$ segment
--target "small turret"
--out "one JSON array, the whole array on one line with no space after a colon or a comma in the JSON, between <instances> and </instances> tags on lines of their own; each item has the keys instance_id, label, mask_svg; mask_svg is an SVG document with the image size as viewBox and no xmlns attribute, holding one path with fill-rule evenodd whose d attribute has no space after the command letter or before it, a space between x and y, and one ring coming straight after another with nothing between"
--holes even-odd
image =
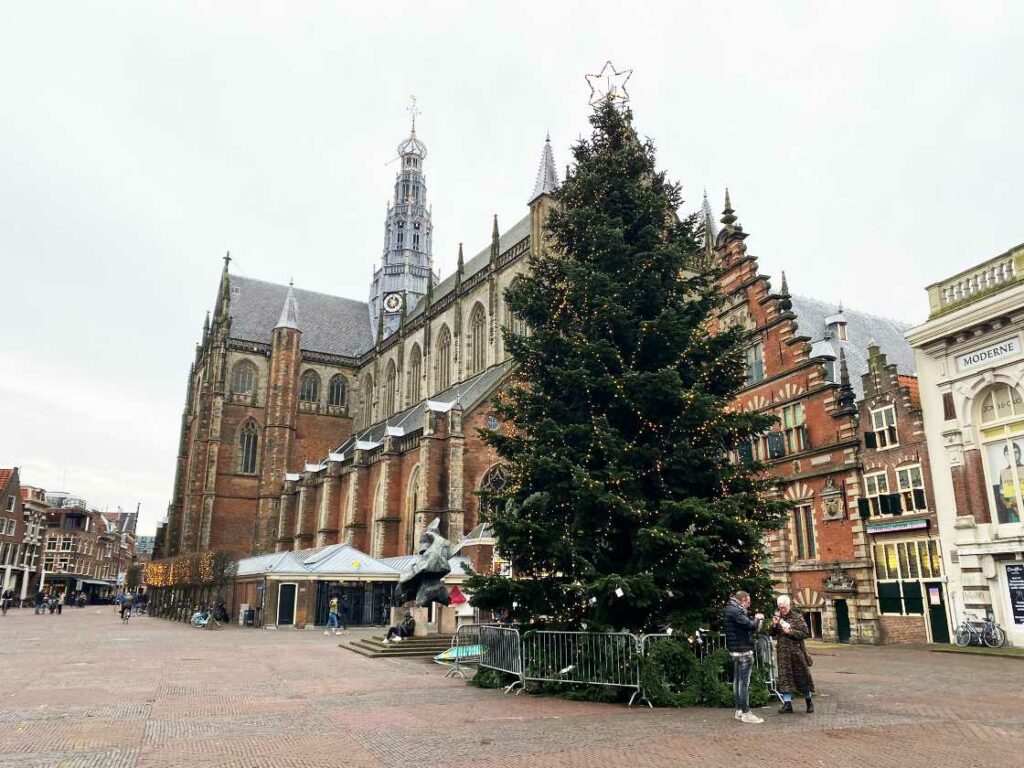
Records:
<instances>
[{"instance_id":1,"label":"small turret","mask_svg":"<svg viewBox=\"0 0 1024 768\"><path fill-rule=\"evenodd\" d=\"M500 254L500 236L497 215L495 214L493 218L492 237L490 251L490 258L491 262L495 262Z\"/></svg>"},{"instance_id":2,"label":"small turret","mask_svg":"<svg viewBox=\"0 0 1024 768\"><path fill-rule=\"evenodd\" d=\"M792 302L785 273L784 270L781 274L781 282L779 294L780 299L779 306L782 311L787 312L792 309Z\"/></svg>"},{"instance_id":3,"label":"small turret","mask_svg":"<svg viewBox=\"0 0 1024 768\"><path fill-rule=\"evenodd\" d=\"M540 196L553 194L556 190L559 182L555 168L549 133L547 134L544 145L533 192L529 202L531 204Z\"/></svg>"},{"instance_id":4,"label":"small turret","mask_svg":"<svg viewBox=\"0 0 1024 768\"><path fill-rule=\"evenodd\" d=\"M837 398L837 402L840 408L840 413L854 413L856 410L854 405L856 396L852 388L850 378L846 357L844 348L840 347L839 361L840 365L840 375L839 390Z\"/></svg>"},{"instance_id":5,"label":"small turret","mask_svg":"<svg viewBox=\"0 0 1024 768\"><path fill-rule=\"evenodd\" d=\"M294 293L292 282L290 280L288 291L280 317L275 329L280 328L287 328L299 330L297 302Z\"/></svg>"}]
</instances>

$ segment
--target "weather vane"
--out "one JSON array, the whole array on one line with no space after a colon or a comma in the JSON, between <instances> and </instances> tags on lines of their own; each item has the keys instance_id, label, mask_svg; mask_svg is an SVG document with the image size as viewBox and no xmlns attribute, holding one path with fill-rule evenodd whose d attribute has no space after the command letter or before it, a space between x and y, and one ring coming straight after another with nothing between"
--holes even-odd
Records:
<instances>
[{"instance_id":1,"label":"weather vane","mask_svg":"<svg viewBox=\"0 0 1024 768\"><path fill-rule=\"evenodd\" d=\"M412 128L413 134L415 131L415 122L417 115L421 114L421 113L417 106L417 100L415 95L410 95L411 103L407 110L411 114L412 118Z\"/></svg>"},{"instance_id":2,"label":"weather vane","mask_svg":"<svg viewBox=\"0 0 1024 768\"><path fill-rule=\"evenodd\" d=\"M590 88L591 94L589 104L593 106L603 101L612 102L623 104L629 101L629 96L626 85L632 74L632 69L618 71L609 59L599 73L586 75L586 79Z\"/></svg>"}]
</instances>

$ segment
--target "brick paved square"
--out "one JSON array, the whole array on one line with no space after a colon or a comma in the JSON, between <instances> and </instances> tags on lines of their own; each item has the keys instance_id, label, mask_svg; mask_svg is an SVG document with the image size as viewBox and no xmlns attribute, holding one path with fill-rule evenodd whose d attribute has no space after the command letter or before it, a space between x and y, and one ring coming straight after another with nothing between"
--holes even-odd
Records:
<instances>
[{"instance_id":1,"label":"brick paved square","mask_svg":"<svg viewBox=\"0 0 1024 768\"><path fill-rule=\"evenodd\" d=\"M785 765L789 768L1019 766L1024 752L1024 712L1020 690L1024 660L930 653L925 647L822 647L815 652L819 696L816 715L779 716L769 708L763 726L741 726L724 710L650 710L477 690L423 660L367 659L338 647L338 640L313 631L200 630L159 619L138 616L125 628L110 610L85 609L50 617L17 610L0 620L0 661L5 675L0 697L0 768L163 768L201 766L241 768L409 768L462 768L635 766L639 768Z\"/></svg>"}]
</instances>

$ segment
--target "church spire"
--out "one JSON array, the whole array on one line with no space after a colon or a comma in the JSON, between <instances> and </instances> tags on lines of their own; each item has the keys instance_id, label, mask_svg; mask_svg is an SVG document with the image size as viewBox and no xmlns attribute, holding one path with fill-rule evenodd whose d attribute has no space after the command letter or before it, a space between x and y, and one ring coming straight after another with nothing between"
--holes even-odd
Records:
<instances>
[{"instance_id":1,"label":"church spire","mask_svg":"<svg viewBox=\"0 0 1024 768\"><path fill-rule=\"evenodd\" d=\"M705 238L705 254L708 265L712 264L714 257L714 249L718 232L706 188L704 191L702 205L702 216L704 220Z\"/></svg>"},{"instance_id":2,"label":"church spire","mask_svg":"<svg viewBox=\"0 0 1024 768\"><path fill-rule=\"evenodd\" d=\"M539 196L553 194L559 184L554 162L550 139L550 135L548 133L544 145L533 192L529 202L532 204Z\"/></svg>"},{"instance_id":3,"label":"church spire","mask_svg":"<svg viewBox=\"0 0 1024 768\"><path fill-rule=\"evenodd\" d=\"M280 328L286 328L299 330L297 302L294 293L292 282L290 280L288 291L281 314L275 329Z\"/></svg>"},{"instance_id":4,"label":"church spire","mask_svg":"<svg viewBox=\"0 0 1024 768\"><path fill-rule=\"evenodd\" d=\"M402 311L414 306L426 295L433 280L431 211L426 198L426 179L422 169L428 148L417 136L416 118L419 113L414 97L410 110L412 118L409 136L397 146L399 167L394 184L393 199L386 212L385 233L381 264L374 272L370 290L369 319L379 341L394 332L399 326Z\"/></svg>"}]
</instances>

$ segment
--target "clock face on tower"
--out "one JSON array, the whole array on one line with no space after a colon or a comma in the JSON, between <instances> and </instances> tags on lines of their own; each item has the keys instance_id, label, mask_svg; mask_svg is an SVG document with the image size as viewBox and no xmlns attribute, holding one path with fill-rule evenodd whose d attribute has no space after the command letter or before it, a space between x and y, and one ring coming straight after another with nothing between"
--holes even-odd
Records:
<instances>
[{"instance_id":1,"label":"clock face on tower","mask_svg":"<svg viewBox=\"0 0 1024 768\"><path fill-rule=\"evenodd\" d=\"M392 313L399 312L402 307L403 297L401 293L389 293L384 296L383 305L385 312Z\"/></svg>"}]
</instances>

